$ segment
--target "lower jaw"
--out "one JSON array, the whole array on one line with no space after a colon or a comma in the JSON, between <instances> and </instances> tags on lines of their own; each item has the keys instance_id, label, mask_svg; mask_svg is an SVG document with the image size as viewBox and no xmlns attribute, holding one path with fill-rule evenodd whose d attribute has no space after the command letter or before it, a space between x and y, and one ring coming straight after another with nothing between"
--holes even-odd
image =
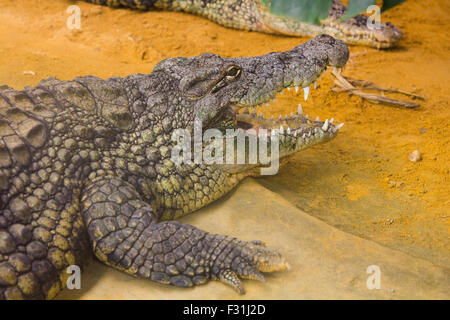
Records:
<instances>
[{"instance_id":1,"label":"lower jaw","mask_svg":"<svg viewBox=\"0 0 450 320\"><path fill-rule=\"evenodd\" d=\"M300 104L297 111L297 112L283 118L281 116L275 121L272 116L270 120L262 118L262 114L256 116L256 113L248 114L239 114L235 115L236 129L241 129L247 134L251 135L266 136L271 136L276 135L281 137L300 138L309 138L313 136L320 137L327 135L334 136L344 124L335 125L333 117L331 120L320 121L318 117L314 120L309 119L308 115L303 116L303 111Z\"/></svg>"},{"instance_id":2,"label":"lower jaw","mask_svg":"<svg viewBox=\"0 0 450 320\"><path fill-rule=\"evenodd\" d=\"M333 139L337 134L325 136L312 136L301 141L301 138L295 138L288 136L280 136L277 145L278 149L272 149L271 139L264 140L268 143L266 152L268 153L263 156L270 160L263 164L259 162L261 154L260 148L261 144L257 140L255 145L258 145L258 163L252 163L248 162L244 163L231 163L223 162L223 170L231 174L242 174L243 177L248 176L271 175L276 174L280 165L283 163L296 153L319 144L321 144ZM270 173L262 174L261 168L269 169L274 167L276 172Z\"/></svg>"},{"instance_id":3,"label":"lower jaw","mask_svg":"<svg viewBox=\"0 0 450 320\"><path fill-rule=\"evenodd\" d=\"M362 45L371 47L379 49L387 49L395 46L396 44L397 43L387 42L375 42L369 39L358 39L346 38L342 40L345 40L348 44L357 45Z\"/></svg>"},{"instance_id":4,"label":"lower jaw","mask_svg":"<svg viewBox=\"0 0 450 320\"><path fill-rule=\"evenodd\" d=\"M272 145L277 147L277 151L280 157L283 157L301 150L314 146L314 145L324 143L334 138L342 125L334 126L327 121L321 126L313 127L309 127L305 129L300 128L289 130L281 126L277 129L271 128L250 126L246 127L238 127L237 130L242 130L246 137L253 138L255 143L260 147L262 143L266 143L268 147L268 150L272 150Z\"/></svg>"}]
</instances>

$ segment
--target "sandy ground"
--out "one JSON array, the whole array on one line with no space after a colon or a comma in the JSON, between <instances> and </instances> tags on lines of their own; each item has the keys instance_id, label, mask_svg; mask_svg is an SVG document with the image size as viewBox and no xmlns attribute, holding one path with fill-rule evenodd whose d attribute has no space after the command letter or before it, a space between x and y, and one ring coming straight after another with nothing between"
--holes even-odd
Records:
<instances>
[{"instance_id":1,"label":"sandy ground","mask_svg":"<svg viewBox=\"0 0 450 320\"><path fill-rule=\"evenodd\" d=\"M450 268L450 123L449 96L450 8L446 0L421 1L409 0L384 14L382 19L393 23L404 31L405 37L397 49L383 51L362 47L351 47L351 57L343 75L369 80L385 87L395 87L422 95L427 99L418 110L407 110L368 103L357 97L331 92L332 76L328 74L303 107L310 117L335 118L337 122L346 122L341 134L332 142L306 151L297 155L275 176L251 180L252 184L258 185L287 203L319 219L343 231L417 258L428 261L438 267ZM0 84L7 84L17 89L36 84L42 79L51 76L66 80L88 74L101 77L124 76L133 73L149 73L158 61L167 57L196 55L206 52L214 52L226 57L248 56L289 49L308 39L283 37L226 29L202 18L180 13L164 12L134 12L126 9L114 10L81 2L62 0L14 1L0 0ZM261 111L267 116L290 113L303 98L303 94L290 93ZM81 30L70 30L66 27L67 7L72 4L78 4L82 11ZM409 154L416 149L422 153L423 161L409 162ZM246 229L242 227L239 237L250 239ZM240 187L237 192L254 190ZM257 221L262 228L266 221Z\"/></svg>"},{"instance_id":2,"label":"sandy ground","mask_svg":"<svg viewBox=\"0 0 450 320\"><path fill-rule=\"evenodd\" d=\"M135 278L96 262L88 266L81 279L81 290L66 290L56 297L62 299L182 299L190 300L209 299L450 299L450 269L437 266L427 260L415 258L411 256L339 230L303 212L278 194L268 190L252 179L247 179L230 195L199 211L182 219L183 222L192 224L202 229L246 239L264 239L268 245L282 251L291 266L290 271L266 274L266 282L250 281L243 281L246 293L243 297L221 283L215 281L203 286L185 289L159 284L149 281ZM379 268L380 284L379 289L369 289L367 283L370 277L375 275L371 268Z\"/></svg>"}]
</instances>

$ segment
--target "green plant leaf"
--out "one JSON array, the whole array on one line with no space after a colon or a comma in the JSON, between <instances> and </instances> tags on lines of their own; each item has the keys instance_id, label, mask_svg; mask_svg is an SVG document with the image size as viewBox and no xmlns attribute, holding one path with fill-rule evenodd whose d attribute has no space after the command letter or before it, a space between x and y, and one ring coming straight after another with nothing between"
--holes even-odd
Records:
<instances>
[{"instance_id":1,"label":"green plant leaf","mask_svg":"<svg viewBox=\"0 0 450 320\"><path fill-rule=\"evenodd\" d=\"M406 0L384 0L383 3L382 12L383 12L391 8L404 2Z\"/></svg>"},{"instance_id":2,"label":"green plant leaf","mask_svg":"<svg viewBox=\"0 0 450 320\"><path fill-rule=\"evenodd\" d=\"M276 15L309 23L319 25L321 20L323 20L327 18L332 4L332 0L266 0L262 0L262 3L269 9L271 13Z\"/></svg>"},{"instance_id":3,"label":"green plant leaf","mask_svg":"<svg viewBox=\"0 0 450 320\"><path fill-rule=\"evenodd\" d=\"M261 0L262 4L268 8L270 8L270 0Z\"/></svg>"},{"instance_id":4,"label":"green plant leaf","mask_svg":"<svg viewBox=\"0 0 450 320\"><path fill-rule=\"evenodd\" d=\"M369 6L376 4L376 0L349 0L349 3L347 7L347 10L343 17L341 17L341 20L346 20L354 17L362 12L366 11Z\"/></svg>"}]
</instances>

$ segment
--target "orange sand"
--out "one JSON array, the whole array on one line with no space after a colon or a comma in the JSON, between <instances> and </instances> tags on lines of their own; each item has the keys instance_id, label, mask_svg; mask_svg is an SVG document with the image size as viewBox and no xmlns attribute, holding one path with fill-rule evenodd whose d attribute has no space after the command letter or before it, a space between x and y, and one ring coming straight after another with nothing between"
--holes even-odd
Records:
<instances>
[{"instance_id":1,"label":"orange sand","mask_svg":"<svg viewBox=\"0 0 450 320\"><path fill-rule=\"evenodd\" d=\"M419 110L407 110L372 104L346 94L331 93L332 76L328 74L304 106L304 110L314 119L319 114L321 119L334 117L338 123L346 122L341 134L332 142L296 155L276 176L262 178L258 181L307 212L340 229L442 265L450 266L450 178L450 121L449 98L450 8L447 0L422 1L409 0L382 16L404 31L405 37L397 49L383 51L362 47L351 47L351 57L343 75L369 80L386 87L391 86L423 95L427 98ZM248 56L289 49L308 39L283 37L226 29L202 18L174 12L137 12L124 9L111 9L85 3L63 0L16 1L0 0L0 84L7 84L17 89L36 84L42 79L51 76L66 80L88 74L101 77L124 76L133 73L149 73L158 61L167 57L196 55L206 52L214 52L226 57ZM290 93L263 111L264 115L290 113L303 98L303 94ZM82 10L82 30L73 31L66 28L66 8L75 2ZM417 148L423 154L423 161L415 163L408 161L409 154Z\"/></svg>"}]
</instances>

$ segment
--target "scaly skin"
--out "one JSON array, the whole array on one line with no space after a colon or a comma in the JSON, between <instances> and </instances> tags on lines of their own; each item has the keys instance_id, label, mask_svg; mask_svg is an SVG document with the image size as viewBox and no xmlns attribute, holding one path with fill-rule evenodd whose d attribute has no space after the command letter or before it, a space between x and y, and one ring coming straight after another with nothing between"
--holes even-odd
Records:
<instances>
[{"instance_id":1,"label":"scaly skin","mask_svg":"<svg viewBox=\"0 0 450 320\"><path fill-rule=\"evenodd\" d=\"M368 29L367 24L367 16L360 15L342 22L338 19L344 15L346 8L339 0L334 0L327 19L318 26L303 22L298 20L280 17L272 14L266 9L260 0L86 0L84 1L115 7L124 6L136 9L147 10L154 8L165 10L181 11L200 15L226 27L238 29L293 36L316 36L322 34L328 34L349 44L369 46L380 49L394 47L402 37L402 32L390 23L380 23L380 29Z\"/></svg>"},{"instance_id":2,"label":"scaly skin","mask_svg":"<svg viewBox=\"0 0 450 320\"><path fill-rule=\"evenodd\" d=\"M236 115L236 111L270 100L278 92L293 85L309 86L329 64L341 68L348 60L348 47L341 41L322 35L289 51L256 57L227 59L211 54L188 58L170 58L159 63L150 75L137 74L122 78L101 79L89 76L63 82L53 78L42 81L36 86L17 91L4 86L0 91L0 299L29 299L52 298L66 285L68 265L83 266L91 252L104 263L135 276L183 287L196 285L212 280L220 280L231 285L239 292L244 292L239 278L264 279L262 273L287 269L287 263L279 252L265 247L261 241L245 241L204 231L173 220L194 211L223 196L247 176L256 174L257 165L239 165L175 164L171 159L174 142L171 138L175 129L184 128L192 132L195 118L202 122L203 129L212 128L278 128L284 124L284 133L280 132L280 152L282 157L335 137L339 128L330 122L309 121L299 113L287 119L273 121L245 113Z\"/></svg>"}]
</instances>

